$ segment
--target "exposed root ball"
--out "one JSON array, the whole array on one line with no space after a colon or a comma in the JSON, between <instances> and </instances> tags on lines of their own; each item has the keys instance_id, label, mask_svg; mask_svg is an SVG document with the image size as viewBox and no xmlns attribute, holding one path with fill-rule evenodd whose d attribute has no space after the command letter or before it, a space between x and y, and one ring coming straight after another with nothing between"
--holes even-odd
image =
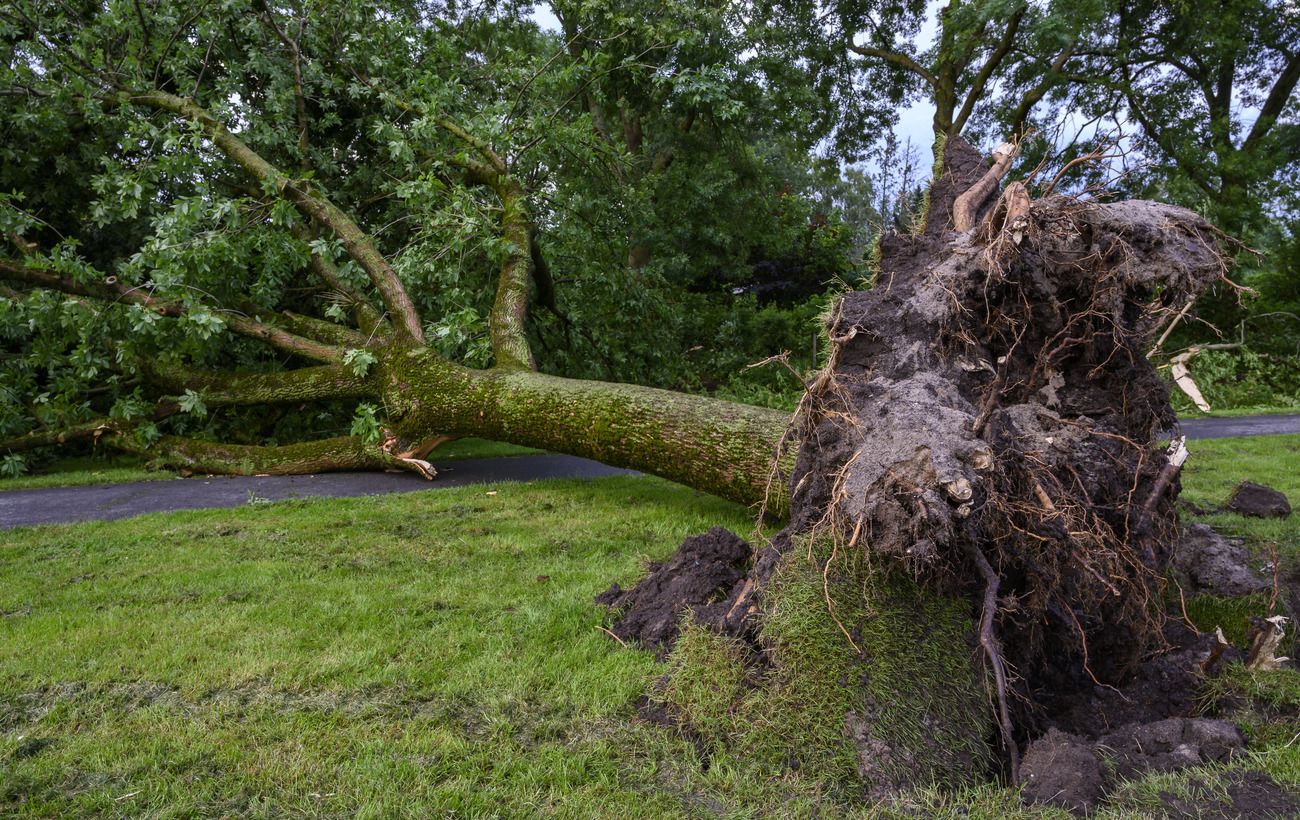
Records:
<instances>
[{"instance_id":1,"label":"exposed root ball","mask_svg":"<svg viewBox=\"0 0 1300 820\"><path fill-rule=\"evenodd\" d=\"M1100 203L1055 196L1029 203L1021 185L1010 202L992 193L981 202L963 199L963 217L974 229L953 231L953 201L986 174L983 160L957 138L946 145L943 172L932 188L924 232L881 239L881 269L873 289L844 296L829 316L830 359L801 404L800 448L791 483L790 526L761 550L747 576L723 574L692 594L705 598L732 582L731 596L698 620L744 637L778 670L790 662L771 633L772 608L779 605L777 577L799 560L811 566L824 590L821 613L857 658L830 680L861 680L857 698L869 698L869 682L882 679L882 662L859 640L865 631L835 594L849 564L868 568L859 596L869 602L877 585L901 574L919 585L916 595L964 596L976 627L968 645L919 648L985 667L994 722L962 727L969 736L997 737L1013 780L1019 742L1048 726L1050 711L1108 686L1123 686L1162 640L1162 577L1177 538L1178 463L1154 437L1175 423L1166 387L1143 353L1162 325L1226 272L1215 230L1192 211L1151 202ZM869 789L915 782L930 779L924 741L878 736L862 711L838 716L862 758L861 777ZM685 544L670 566L684 572L689 562ZM656 589L668 583L656 574L647 583Z\"/></svg>"}]
</instances>

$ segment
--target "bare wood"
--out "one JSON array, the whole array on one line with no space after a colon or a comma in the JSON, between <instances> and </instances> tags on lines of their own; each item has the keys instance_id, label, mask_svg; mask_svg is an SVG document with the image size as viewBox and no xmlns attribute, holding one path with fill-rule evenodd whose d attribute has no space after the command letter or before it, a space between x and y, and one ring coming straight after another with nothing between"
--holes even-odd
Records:
<instances>
[{"instance_id":1,"label":"bare wood","mask_svg":"<svg viewBox=\"0 0 1300 820\"><path fill-rule=\"evenodd\" d=\"M1188 313L1196 301L1196 297L1191 297L1186 302L1184 306L1169 324L1148 353L1146 357L1150 358L1158 353L1167 339L1183 317Z\"/></svg>"},{"instance_id":2,"label":"bare wood","mask_svg":"<svg viewBox=\"0 0 1300 820\"><path fill-rule=\"evenodd\" d=\"M1019 148L1016 143L1005 143L993 151L993 164L980 180L955 200L952 211L955 230L965 232L975 227L975 219L981 206L997 188L1000 182L1010 170L1013 161L1017 155Z\"/></svg>"}]
</instances>

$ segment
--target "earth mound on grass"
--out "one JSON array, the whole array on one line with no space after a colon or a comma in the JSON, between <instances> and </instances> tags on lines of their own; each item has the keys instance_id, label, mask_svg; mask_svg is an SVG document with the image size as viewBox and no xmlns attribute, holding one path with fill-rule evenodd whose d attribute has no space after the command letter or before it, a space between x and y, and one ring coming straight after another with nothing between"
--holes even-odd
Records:
<instances>
[{"instance_id":1,"label":"earth mound on grass","mask_svg":"<svg viewBox=\"0 0 1300 820\"><path fill-rule=\"evenodd\" d=\"M1275 489L1249 481L1242 481L1234 490L1226 506L1227 510L1246 516L1265 518L1285 518L1291 516L1292 508L1285 494Z\"/></svg>"},{"instance_id":2,"label":"earth mound on grass","mask_svg":"<svg viewBox=\"0 0 1300 820\"><path fill-rule=\"evenodd\" d=\"M631 589L625 590L616 582L595 600L619 613L620 617L611 630L620 640L637 643L664 655L676 640L683 613L689 611L700 620L713 621L719 617L712 610L725 606L724 601L734 586L744 578L744 566L752 554L751 545L729 530L716 526L705 533L687 538L667 563L651 563L647 576Z\"/></svg>"},{"instance_id":3,"label":"earth mound on grass","mask_svg":"<svg viewBox=\"0 0 1300 820\"><path fill-rule=\"evenodd\" d=\"M1268 580L1255 573L1249 565L1249 556L1241 539L1227 539L1206 524L1192 524L1185 527L1170 565L1186 592L1197 593L1204 592L1219 596L1238 597L1262 591L1269 586Z\"/></svg>"}]
</instances>

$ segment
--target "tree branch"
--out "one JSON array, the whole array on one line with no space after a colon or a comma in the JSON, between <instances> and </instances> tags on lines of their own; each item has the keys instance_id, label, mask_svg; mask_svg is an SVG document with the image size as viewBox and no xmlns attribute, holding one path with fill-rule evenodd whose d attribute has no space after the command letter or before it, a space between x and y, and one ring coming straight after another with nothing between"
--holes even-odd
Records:
<instances>
[{"instance_id":1,"label":"tree branch","mask_svg":"<svg viewBox=\"0 0 1300 820\"><path fill-rule=\"evenodd\" d=\"M298 39L290 38L275 20L271 9L265 0L261 0L260 4L264 19L283 44L290 50L294 85L295 103L295 110L299 134L298 148L303 162L307 163L307 154L310 147L309 126L301 65L302 57L299 43L305 21L300 17Z\"/></svg>"},{"instance_id":2,"label":"tree branch","mask_svg":"<svg viewBox=\"0 0 1300 820\"><path fill-rule=\"evenodd\" d=\"M376 334L383 319L367 297L347 283L334 263L314 251L310 250L310 243L315 237L308 225L296 224L291 228L295 237L309 245L309 264L314 274L333 291L339 294L347 303L358 326L367 334Z\"/></svg>"},{"instance_id":3,"label":"tree branch","mask_svg":"<svg viewBox=\"0 0 1300 820\"><path fill-rule=\"evenodd\" d=\"M1022 6L1012 16L1008 22L1002 37L997 46L990 54L971 83L959 112L953 123L952 133L956 134L961 132L966 122L972 113L976 104L983 96L988 81L1010 51L1026 9Z\"/></svg>"},{"instance_id":4,"label":"tree branch","mask_svg":"<svg viewBox=\"0 0 1300 820\"><path fill-rule=\"evenodd\" d=\"M523 189L512 178L500 179L496 191L503 205L502 234L508 248L499 270L497 292L489 318L489 328L495 363L499 367L536 369L536 364L527 339L525 323L530 300L529 285L532 274L532 226Z\"/></svg>"},{"instance_id":5,"label":"tree branch","mask_svg":"<svg viewBox=\"0 0 1300 820\"><path fill-rule=\"evenodd\" d=\"M31 267L0 258L0 278L37 287L114 303L122 303L138 305L164 316L179 318L187 313L186 307L175 301L154 298L150 292L140 287L129 287L113 280L94 283L82 283L50 270ZM338 347L323 344L237 314L224 313L220 316L227 327L238 334L257 339L280 350L317 361L332 363L342 362L343 351Z\"/></svg>"},{"instance_id":6,"label":"tree branch","mask_svg":"<svg viewBox=\"0 0 1300 820\"><path fill-rule=\"evenodd\" d=\"M1012 139L1018 139L1024 135L1025 124L1032 109L1054 87L1061 77L1061 73L1065 65L1074 54L1079 41L1077 37L1055 57L1038 84L1023 96L1012 118L1010 133Z\"/></svg>"},{"instance_id":7,"label":"tree branch","mask_svg":"<svg viewBox=\"0 0 1300 820\"><path fill-rule=\"evenodd\" d=\"M96 440L107 434L117 434L135 427L137 422L104 417L100 417L92 420L60 428L34 431L0 442L0 451L13 453L27 451L44 447L56 447L73 441ZM180 407L175 401L163 401L158 404L148 417L150 421L158 421L180 412Z\"/></svg>"},{"instance_id":8,"label":"tree branch","mask_svg":"<svg viewBox=\"0 0 1300 820\"><path fill-rule=\"evenodd\" d=\"M316 401L345 398L366 398L378 396L378 390L368 379L356 375L350 369L340 366L310 367L278 372L229 374L153 360L135 362L146 380L166 390L177 393L192 390L200 394L206 404L213 406L237 406Z\"/></svg>"},{"instance_id":9,"label":"tree branch","mask_svg":"<svg viewBox=\"0 0 1300 820\"><path fill-rule=\"evenodd\" d=\"M1283 71L1279 74L1270 91L1250 132L1242 145L1242 151L1253 152L1268 133L1282 112L1300 80L1300 50L1291 55Z\"/></svg>"},{"instance_id":10,"label":"tree branch","mask_svg":"<svg viewBox=\"0 0 1300 820\"><path fill-rule=\"evenodd\" d=\"M148 91L122 94L125 101L173 113L199 125L218 149L258 181L273 186L276 191L338 236L349 254L366 272L380 294L389 313L397 318L397 330L410 344L423 345L425 341L420 317L396 273L378 250L373 241L355 222L323 195L309 191L306 186L283 174L232 133L205 109L188 99L160 91Z\"/></svg>"},{"instance_id":11,"label":"tree branch","mask_svg":"<svg viewBox=\"0 0 1300 820\"><path fill-rule=\"evenodd\" d=\"M939 85L936 76L907 55L895 51L868 46L860 46L849 41L846 48L860 56L881 59L901 67L921 78L933 89L937 91Z\"/></svg>"},{"instance_id":12,"label":"tree branch","mask_svg":"<svg viewBox=\"0 0 1300 820\"><path fill-rule=\"evenodd\" d=\"M341 437L277 446L259 446L212 443L184 437L164 436L152 445L145 445L131 436L114 435L103 439L106 443L119 449L149 457L154 465L220 475L296 475L334 471L398 469L420 471L407 459L398 458L386 452L377 444L367 444L357 437Z\"/></svg>"},{"instance_id":13,"label":"tree branch","mask_svg":"<svg viewBox=\"0 0 1300 820\"><path fill-rule=\"evenodd\" d=\"M281 326L295 334L335 346L347 348L364 348L367 344L367 337L353 329L328 321L287 311L276 313L268 324Z\"/></svg>"}]
</instances>

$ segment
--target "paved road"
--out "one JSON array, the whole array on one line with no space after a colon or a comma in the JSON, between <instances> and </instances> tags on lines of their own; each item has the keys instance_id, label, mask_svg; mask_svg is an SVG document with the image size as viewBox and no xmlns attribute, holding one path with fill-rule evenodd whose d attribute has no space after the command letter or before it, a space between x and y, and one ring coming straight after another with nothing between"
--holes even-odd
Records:
<instances>
[{"instance_id":1,"label":"paved road","mask_svg":"<svg viewBox=\"0 0 1300 820\"><path fill-rule=\"evenodd\" d=\"M1220 438L1261 435L1300 433L1300 413L1290 415L1270 415L1229 418L1202 418L1188 419L1181 422L1182 431L1189 439Z\"/></svg>"},{"instance_id":2,"label":"paved road","mask_svg":"<svg viewBox=\"0 0 1300 820\"><path fill-rule=\"evenodd\" d=\"M590 478L633 473L594 461L565 455L543 454L502 458L456 460L435 463L439 475L431 483L411 473L346 472L299 476L207 477L113 485L56 488L0 492L0 529L39 524L118 519L150 512L190 509L239 507L257 499L274 500L313 497L351 497L394 492L408 492L503 481L528 481L547 478Z\"/></svg>"},{"instance_id":3,"label":"paved road","mask_svg":"<svg viewBox=\"0 0 1300 820\"><path fill-rule=\"evenodd\" d=\"M190 478L182 480L0 492L0 529L38 524L117 519L152 512L188 509L239 507L254 499L275 500L310 497L351 497L394 492L410 492L501 481L528 481L547 478L590 478L634 472L571 456L543 454L502 458L457 460L437 463L438 477L431 483L409 473L335 473L303 476ZM1252 435L1300 433L1300 414L1230 418L1201 418L1182 421L1182 430L1190 439L1219 438Z\"/></svg>"}]
</instances>

